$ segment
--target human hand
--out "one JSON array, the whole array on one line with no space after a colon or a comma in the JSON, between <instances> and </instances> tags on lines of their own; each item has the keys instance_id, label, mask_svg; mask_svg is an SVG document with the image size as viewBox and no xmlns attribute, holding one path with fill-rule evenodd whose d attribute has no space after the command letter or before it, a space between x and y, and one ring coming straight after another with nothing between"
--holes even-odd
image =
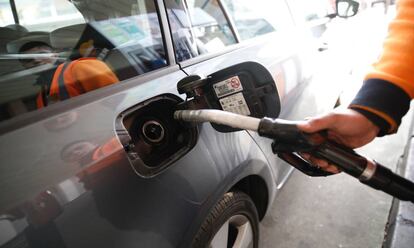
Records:
<instances>
[{"instance_id":1,"label":"human hand","mask_svg":"<svg viewBox=\"0 0 414 248\"><path fill-rule=\"evenodd\" d=\"M328 139L352 148L357 148L369 143L371 141L376 137L380 129L364 116L356 111L349 109L342 109L340 110L335 110L325 115L310 118L305 121L300 123L297 125L299 129L307 133L312 133L325 130L327 131ZM334 173L340 172L340 170L334 165L328 163L327 161L313 157L308 154L303 154L303 157L324 170Z\"/></svg>"}]
</instances>

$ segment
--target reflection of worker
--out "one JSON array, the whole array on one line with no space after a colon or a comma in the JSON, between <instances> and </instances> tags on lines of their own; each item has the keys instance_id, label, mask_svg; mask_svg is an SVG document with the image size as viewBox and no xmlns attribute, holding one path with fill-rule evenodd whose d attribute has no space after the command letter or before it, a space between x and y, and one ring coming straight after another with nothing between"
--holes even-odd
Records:
<instances>
[{"instance_id":1,"label":"reflection of worker","mask_svg":"<svg viewBox=\"0 0 414 248\"><path fill-rule=\"evenodd\" d=\"M51 54L53 53L53 49L46 43L39 41L32 41L34 42L29 42L25 44L20 47L19 52L21 54L34 54L38 55L45 54ZM46 57L36 56L32 59L20 59L21 64L26 68L28 69L37 66L45 64L51 64L55 63L57 58L52 56Z\"/></svg>"},{"instance_id":2,"label":"reflection of worker","mask_svg":"<svg viewBox=\"0 0 414 248\"><path fill-rule=\"evenodd\" d=\"M404 0L400 0L395 20L390 23L388 36L384 43L384 47L381 58L374 66L374 70L366 76L364 83L348 109L334 111L326 115L312 118L302 124L298 125L300 129L306 132L315 132L326 129L328 133L329 138L353 148L357 148L366 144L373 140L377 136L382 136L387 134L391 134L396 132L403 116L407 113L411 99L414 97L414 74L412 70L414 66L414 1ZM309 158L311 161L327 171L338 172L338 169L324 161L314 158Z\"/></svg>"},{"instance_id":3,"label":"reflection of worker","mask_svg":"<svg viewBox=\"0 0 414 248\"><path fill-rule=\"evenodd\" d=\"M65 100L71 97L77 96L90 91L113 84L119 81L117 77L105 63L95 58L82 58L71 61L69 61L59 65L56 69L41 74L37 82L41 87L42 89L37 98L37 107L40 108L51 104L55 102ZM38 42L29 42L21 47L19 52L23 54L30 54L52 53L53 51L51 47L44 43ZM21 60L24 67L28 68L45 64L52 64L56 63L56 58L52 57L45 58L40 57L28 60L26 59Z\"/></svg>"},{"instance_id":4,"label":"reflection of worker","mask_svg":"<svg viewBox=\"0 0 414 248\"><path fill-rule=\"evenodd\" d=\"M37 106L40 108L57 101L65 100L71 97L77 96L90 91L113 84L119 81L115 74L111 71L107 65L103 62L94 58L82 58L59 65L54 73L52 81L50 85L49 91L42 91L37 100Z\"/></svg>"},{"instance_id":5,"label":"reflection of worker","mask_svg":"<svg viewBox=\"0 0 414 248\"><path fill-rule=\"evenodd\" d=\"M42 73L37 80L42 89L37 98L37 107L41 108L55 102L67 99L103 87L110 85L119 81L117 77L105 63L95 58L82 58L66 62L57 66L57 68ZM78 162L82 164L80 161L85 160L87 165L88 161L94 162L94 169L109 165L119 158L113 159L109 159L115 152L123 151L121 146L117 138L111 138L101 146L96 145L85 141L78 141L69 145L62 151L61 158L67 162ZM43 42L30 42L20 47L19 53L24 54L38 54L47 53L52 54L53 50L49 45ZM45 64L55 64L57 60L54 56L42 57L38 56L37 58L30 60L21 60L23 66L28 68ZM58 130L66 127L72 124L77 119L77 115L69 111L70 114L65 114L62 123L54 121L46 125L51 130ZM104 164L101 160L105 160L105 166L101 165ZM89 55L95 52L90 50Z\"/></svg>"}]
</instances>

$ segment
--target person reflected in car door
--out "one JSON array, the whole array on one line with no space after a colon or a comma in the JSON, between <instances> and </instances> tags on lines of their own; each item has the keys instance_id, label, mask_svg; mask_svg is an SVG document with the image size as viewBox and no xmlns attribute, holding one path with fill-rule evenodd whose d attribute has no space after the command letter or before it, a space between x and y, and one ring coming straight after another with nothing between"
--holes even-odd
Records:
<instances>
[{"instance_id":1,"label":"person reflected in car door","mask_svg":"<svg viewBox=\"0 0 414 248\"><path fill-rule=\"evenodd\" d=\"M38 108L42 108L56 102L80 95L90 91L116 83L119 81L117 77L105 63L93 57L86 57L60 63L55 57L51 56L46 58L40 58L28 60L22 60L22 64L26 69L45 64L59 64L56 68L47 71L38 77L36 84L41 85L41 90L38 95L36 103ZM62 151L61 158L68 163L66 157L72 157L71 162L75 162L83 160L89 160L92 164L87 171L92 174L114 164L122 158L122 147L117 137L113 137L100 146L92 145L81 147L89 147L88 151L82 155L77 152L80 149L71 149ZM46 53L53 54L53 48L46 43L38 42L30 42L23 45L19 51L22 54L37 54ZM77 148L80 144L88 144L79 140ZM93 51L89 51L88 54L93 54ZM84 176L85 172L80 174Z\"/></svg>"},{"instance_id":2,"label":"person reflected in car door","mask_svg":"<svg viewBox=\"0 0 414 248\"><path fill-rule=\"evenodd\" d=\"M56 102L65 100L85 93L91 91L119 82L118 78L110 68L103 62L94 57L79 58L71 61L67 61L59 64L58 58L51 55L54 53L53 48L44 42L32 41L22 45L19 50L19 54L52 54L48 57L39 56L32 59L20 59L22 65L27 69L46 64L54 64L58 67L42 72L39 76L36 82L41 88L36 100L37 108L42 108Z\"/></svg>"},{"instance_id":3,"label":"person reflected in car door","mask_svg":"<svg viewBox=\"0 0 414 248\"><path fill-rule=\"evenodd\" d=\"M37 107L42 108L56 102L116 83L119 81L117 77L105 63L95 58L82 58L62 63L61 64L54 50L48 43L46 37L26 37L23 39L14 41L9 46L11 50L18 48L19 54L30 55L19 59L22 66L27 69L49 64L54 66L41 72L35 83L41 87L40 91L37 98ZM62 213L63 209L59 202L49 190L44 190L28 201L1 214L7 214L10 218L10 222L21 219L25 219L28 224L24 231L19 237L8 242L7 245L13 246L17 242L23 242L31 247L66 247L59 230L55 223L55 219ZM120 144L116 137L108 140L103 146L93 146L90 150L85 152L91 157L95 165L93 168L99 167L99 168L114 164L114 160L120 160ZM85 154L79 153L79 149L71 149L75 150L69 154L75 160L84 159ZM115 151L118 151L116 158L110 155ZM67 151L61 155L65 161L64 157L67 156ZM68 128L67 124L60 127ZM71 122L76 120L76 117Z\"/></svg>"}]
</instances>

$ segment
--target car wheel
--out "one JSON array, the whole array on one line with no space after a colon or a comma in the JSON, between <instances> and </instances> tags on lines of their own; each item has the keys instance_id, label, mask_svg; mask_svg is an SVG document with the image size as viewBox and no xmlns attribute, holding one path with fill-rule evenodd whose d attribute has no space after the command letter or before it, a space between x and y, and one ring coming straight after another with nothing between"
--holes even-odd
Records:
<instances>
[{"instance_id":1,"label":"car wheel","mask_svg":"<svg viewBox=\"0 0 414 248\"><path fill-rule=\"evenodd\" d=\"M245 248L257 248L259 239L259 222L257 210L253 202L249 196L242 192L236 191L224 194L220 201L213 208L203 223L194 240L192 247L202 247L221 248L226 247Z\"/></svg>"}]
</instances>

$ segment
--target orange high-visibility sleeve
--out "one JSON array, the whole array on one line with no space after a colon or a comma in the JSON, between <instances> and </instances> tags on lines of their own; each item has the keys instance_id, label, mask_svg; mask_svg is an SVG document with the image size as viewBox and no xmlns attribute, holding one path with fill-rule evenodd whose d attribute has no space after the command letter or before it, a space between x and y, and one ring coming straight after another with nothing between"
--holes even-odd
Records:
<instances>
[{"instance_id":1,"label":"orange high-visibility sleeve","mask_svg":"<svg viewBox=\"0 0 414 248\"><path fill-rule=\"evenodd\" d=\"M414 97L414 0L399 0L396 17L389 25L388 35L384 42L382 54L377 62L373 66L373 71L367 74L366 79L382 79L394 84L401 88L412 98Z\"/></svg>"},{"instance_id":2,"label":"orange high-visibility sleeve","mask_svg":"<svg viewBox=\"0 0 414 248\"><path fill-rule=\"evenodd\" d=\"M373 65L373 70L366 75L363 85L351 103L349 107L361 113L380 128L380 132L378 136L396 132L401 122L402 117L408 112L411 100L414 96L414 0L399 0L397 8L397 13L395 19L390 23L387 37L384 42L382 53L377 62Z\"/></svg>"}]
</instances>

